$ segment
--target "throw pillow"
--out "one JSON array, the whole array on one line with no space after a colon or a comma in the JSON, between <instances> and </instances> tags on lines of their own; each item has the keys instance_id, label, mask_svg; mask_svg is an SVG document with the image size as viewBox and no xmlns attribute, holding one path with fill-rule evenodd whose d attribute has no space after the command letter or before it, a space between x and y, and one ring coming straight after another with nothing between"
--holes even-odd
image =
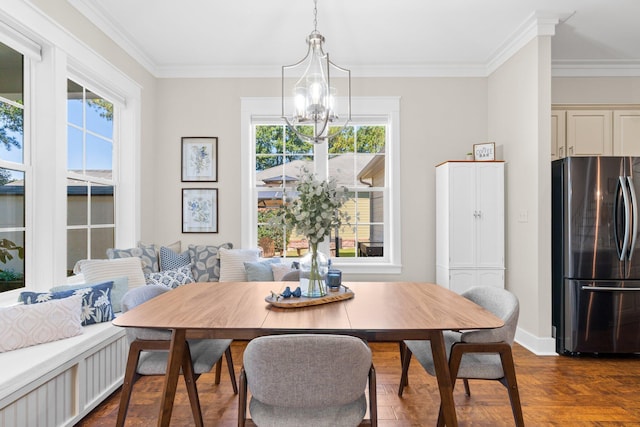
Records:
<instances>
[{"instance_id":1,"label":"throw pillow","mask_svg":"<svg viewBox=\"0 0 640 427\"><path fill-rule=\"evenodd\" d=\"M145 279L142 271L140 258L134 257L132 258L125 258L109 260L88 260L82 264L82 272L87 283L95 283L113 279L114 278L126 276L128 279L128 284L129 288L133 288L145 285Z\"/></svg>"},{"instance_id":2,"label":"throw pillow","mask_svg":"<svg viewBox=\"0 0 640 427\"><path fill-rule=\"evenodd\" d=\"M194 282L190 264L185 266L170 270L165 270L158 272L145 275L147 285L161 285L171 289L190 283Z\"/></svg>"},{"instance_id":3,"label":"throw pillow","mask_svg":"<svg viewBox=\"0 0 640 427\"><path fill-rule=\"evenodd\" d=\"M220 261L218 257L219 249L224 248L230 249L234 246L230 243L226 243L219 246L199 245L189 245L188 249L192 265L192 271L195 282L215 282L219 280L220 274Z\"/></svg>"},{"instance_id":4,"label":"throw pillow","mask_svg":"<svg viewBox=\"0 0 640 427\"><path fill-rule=\"evenodd\" d=\"M81 308L81 325L85 326L98 323L110 321L114 318L111 300L111 294L113 282L111 281L75 290L70 290L58 292L54 292L38 293L29 291L25 291L20 294L20 299L25 305L41 303L49 301L67 298L76 295L82 295Z\"/></svg>"},{"instance_id":5,"label":"throw pillow","mask_svg":"<svg viewBox=\"0 0 640 427\"><path fill-rule=\"evenodd\" d=\"M188 250L182 253L178 253L171 249L164 246L160 248L159 256L160 260L160 271L169 270L174 270L182 267L191 265L191 260L190 255Z\"/></svg>"},{"instance_id":6,"label":"throw pillow","mask_svg":"<svg viewBox=\"0 0 640 427\"><path fill-rule=\"evenodd\" d=\"M58 340L82 334L83 330L80 322L82 297L78 295L67 298L34 305L18 305L0 308L0 322L3 326L0 330L0 352L4 352L34 345Z\"/></svg>"},{"instance_id":7,"label":"throw pillow","mask_svg":"<svg viewBox=\"0 0 640 427\"><path fill-rule=\"evenodd\" d=\"M266 260L254 262L244 262L244 265L247 278L247 281L274 281L274 276L272 270L272 266L280 263L280 259L276 258Z\"/></svg>"},{"instance_id":8,"label":"throw pillow","mask_svg":"<svg viewBox=\"0 0 640 427\"><path fill-rule=\"evenodd\" d=\"M220 273L219 282L242 282L247 281L247 275L244 266L244 262L253 262L258 261L261 251L260 249L231 249L221 248L219 252L220 264Z\"/></svg>"},{"instance_id":9,"label":"throw pillow","mask_svg":"<svg viewBox=\"0 0 640 427\"><path fill-rule=\"evenodd\" d=\"M146 246L126 249L121 249L109 248L106 253L109 260L133 257L138 257L142 262L142 266L143 274L146 274L159 271L158 258L155 245L144 245ZM83 265L80 266L82 271Z\"/></svg>"},{"instance_id":10,"label":"throw pillow","mask_svg":"<svg viewBox=\"0 0 640 427\"><path fill-rule=\"evenodd\" d=\"M295 270L286 264L280 263L276 264L272 264L271 267L274 281L281 281L285 274Z\"/></svg>"},{"instance_id":11,"label":"throw pillow","mask_svg":"<svg viewBox=\"0 0 640 427\"><path fill-rule=\"evenodd\" d=\"M122 298L129 288L128 283L128 279L125 275L125 277L112 278L113 284L111 295L113 312L117 313L122 311L121 302ZM81 289L95 285L96 284L90 284L81 283L77 284L71 284L55 286L50 289L49 292L56 292Z\"/></svg>"}]
</instances>

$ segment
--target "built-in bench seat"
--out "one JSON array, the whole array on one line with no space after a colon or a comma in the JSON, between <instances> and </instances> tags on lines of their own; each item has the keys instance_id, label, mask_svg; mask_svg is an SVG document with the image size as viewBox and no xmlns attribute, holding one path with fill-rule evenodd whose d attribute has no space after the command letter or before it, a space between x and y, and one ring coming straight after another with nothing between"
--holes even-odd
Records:
<instances>
[{"instance_id":1,"label":"built-in bench seat","mask_svg":"<svg viewBox=\"0 0 640 427\"><path fill-rule=\"evenodd\" d=\"M0 427L32 427L73 426L122 384L125 369L128 347L124 328L115 327L110 321L83 327L83 334L74 337L15 350L0 354Z\"/></svg>"}]
</instances>

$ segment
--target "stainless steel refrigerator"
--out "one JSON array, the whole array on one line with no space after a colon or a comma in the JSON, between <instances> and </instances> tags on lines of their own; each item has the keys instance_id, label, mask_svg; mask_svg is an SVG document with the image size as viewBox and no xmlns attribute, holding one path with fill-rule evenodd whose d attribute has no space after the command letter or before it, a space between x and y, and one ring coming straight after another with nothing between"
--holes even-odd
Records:
<instances>
[{"instance_id":1,"label":"stainless steel refrigerator","mask_svg":"<svg viewBox=\"0 0 640 427\"><path fill-rule=\"evenodd\" d=\"M557 352L562 354L603 353L640 353L640 219L638 209L640 202L640 157L570 157L552 162L552 320Z\"/></svg>"}]
</instances>

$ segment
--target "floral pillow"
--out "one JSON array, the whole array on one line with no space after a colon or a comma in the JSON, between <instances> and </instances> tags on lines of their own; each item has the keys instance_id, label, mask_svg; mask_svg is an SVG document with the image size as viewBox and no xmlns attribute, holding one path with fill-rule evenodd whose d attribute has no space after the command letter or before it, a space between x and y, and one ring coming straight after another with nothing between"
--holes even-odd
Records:
<instances>
[{"instance_id":1,"label":"floral pillow","mask_svg":"<svg viewBox=\"0 0 640 427\"><path fill-rule=\"evenodd\" d=\"M179 286L194 282L190 264L173 270L165 270L160 272L147 274L145 277L147 285L161 285L168 288L173 289Z\"/></svg>"},{"instance_id":2,"label":"floral pillow","mask_svg":"<svg viewBox=\"0 0 640 427\"><path fill-rule=\"evenodd\" d=\"M122 258L137 257L141 259L143 273L146 274L159 271L159 266L157 253L155 245L144 245L142 243L140 247L125 249L108 248L106 253L109 260Z\"/></svg>"},{"instance_id":3,"label":"floral pillow","mask_svg":"<svg viewBox=\"0 0 640 427\"><path fill-rule=\"evenodd\" d=\"M53 300L68 298L74 295L82 295L81 325L85 326L98 323L110 321L114 319L111 296L113 281L103 283L79 289L56 292L51 292L39 293L27 291L20 293L19 300L26 304L34 304L41 303Z\"/></svg>"},{"instance_id":4,"label":"floral pillow","mask_svg":"<svg viewBox=\"0 0 640 427\"><path fill-rule=\"evenodd\" d=\"M215 282L219 281L220 273L220 267L219 250L222 248L226 248L230 249L234 246L230 243L225 243L219 246L207 245L189 245L188 249L190 256L193 276L196 282Z\"/></svg>"}]
</instances>

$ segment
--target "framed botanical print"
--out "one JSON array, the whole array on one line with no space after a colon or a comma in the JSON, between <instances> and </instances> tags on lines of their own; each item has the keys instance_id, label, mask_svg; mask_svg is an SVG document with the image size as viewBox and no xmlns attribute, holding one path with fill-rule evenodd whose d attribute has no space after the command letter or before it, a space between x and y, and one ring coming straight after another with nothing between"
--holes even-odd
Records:
<instances>
[{"instance_id":1,"label":"framed botanical print","mask_svg":"<svg viewBox=\"0 0 640 427\"><path fill-rule=\"evenodd\" d=\"M218 137L181 137L182 182L217 182L217 170L218 162L217 149Z\"/></svg>"},{"instance_id":2,"label":"framed botanical print","mask_svg":"<svg viewBox=\"0 0 640 427\"><path fill-rule=\"evenodd\" d=\"M218 233L218 189L182 189L182 233Z\"/></svg>"}]
</instances>

